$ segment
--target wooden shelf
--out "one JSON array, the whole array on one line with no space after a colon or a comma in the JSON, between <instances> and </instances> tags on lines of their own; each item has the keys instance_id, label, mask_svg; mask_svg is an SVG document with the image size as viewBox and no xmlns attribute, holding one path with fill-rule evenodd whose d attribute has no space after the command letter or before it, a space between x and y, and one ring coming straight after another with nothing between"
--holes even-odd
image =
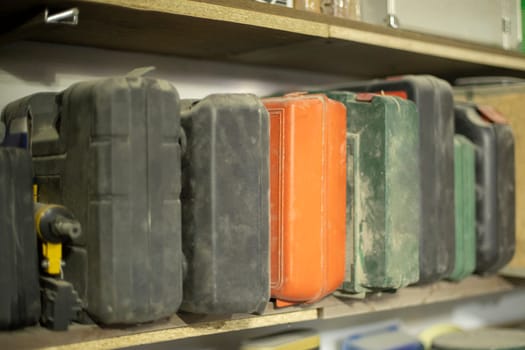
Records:
<instances>
[{"instance_id":1,"label":"wooden shelf","mask_svg":"<svg viewBox=\"0 0 525 350\"><path fill-rule=\"evenodd\" d=\"M252 0L217 0L210 2L191 0L19 0L0 2L0 50L8 50L9 43L20 40L31 40L114 49L177 55L195 58L311 70L365 78L408 73L427 73L450 79L460 76L475 75L509 75L525 77L525 57L520 54L460 41L374 26L367 24L258 3ZM394 294L372 295L363 300L331 296L314 305L275 310L270 303L263 315L200 316L180 313L169 320L134 327L102 329L95 325L73 325L68 332L53 332L37 327L11 332L0 332L0 349L40 348L101 349L131 346L275 325L350 316L508 292L523 288L523 284L496 276L487 278L471 277L459 283L441 282L429 286L405 288ZM53 10L77 7L80 11L80 22L78 26L59 26L39 24L35 19L47 7Z\"/></svg>"},{"instance_id":2,"label":"wooden shelf","mask_svg":"<svg viewBox=\"0 0 525 350\"><path fill-rule=\"evenodd\" d=\"M458 76L475 75L511 75L525 77L525 57L518 53L466 42L388 28L260 3L250 0L217 0L208 2L196 0L17 0L0 3L1 33L0 44L25 39L115 49L178 55L189 57L312 70L365 78L408 73L428 73L451 79ZM46 6L54 10L77 6L80 11L79 26L64 26L37 24L19 26L43 11Z\"/></svg>"},{"instance_id":3,"label":"wooden shelf","mask_svg":"<svg viewBox=\"0 0 525 350\"><path fill-rule=\"evenodd\" d=\"M523 285L497 276L482 278L473 276L459 283L441 282L426 286L405 288L393 294L370 295L363 300L330 296L314 305L276 309L270 303L262 316L238 314L227 316L203 316L187 314L174 315L169 321L161 321L150 324L121 329L102 329L95 325L73 325L68 332L53 332L39 327L35 327L13 332L0 332L0 349L62 348L73 349L106 349L140 345L246 329L331 318L353 316L368 313L420 306L481 296L499 294L523 288Z\"/></svg>"}]
</instances>

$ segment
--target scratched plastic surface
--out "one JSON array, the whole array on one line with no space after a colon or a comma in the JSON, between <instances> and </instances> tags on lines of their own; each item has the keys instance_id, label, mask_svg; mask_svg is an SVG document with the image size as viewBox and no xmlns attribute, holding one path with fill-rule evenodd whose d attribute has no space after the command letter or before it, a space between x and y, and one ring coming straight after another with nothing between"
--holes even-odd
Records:
<instances>
[{"instance_id":1,"label":"scratched plastic surface","mask_svg":"<svg viewBox=\"0 0 525 350\"><path fill-rule=\"evenodd\" d=\"M297 94L263 100L270 114L270 157L271 171L270 175L271 221L271 294L277 301L277 306L285 306L289 304L316 301L338 288L343 281L345 257L346 150L346 110L343 104L329 99L323 95L303 95Z\"/></svg>"},{"instance_id":2,"label":"scratched plastic surface","mask_svg":"<svg viewBox=\"0 0 525 350\"><path fill-rule=\"evenodd\" d=\"M269 117L265 107L256 96L248 94L215 94L189 104L183 100L182 123L187 140L182 163L182 224L183 250L187 263L182 310L195 313L220 314L263 312L269 300L269 224L270 218L269 193Z\"/></svg>"},{"instance_id":3,"label":"scratched plastic surface","mask_svg":"<svg viewBox=\"0 0 525 350\"><path fill-rule=\"evenodd\" d=\"M475 145L476 179L477 194L476 201L476 227L477 243L476 272L480 274L487 274L496 272L504 266L512 259L515 249L515 195L514 142L512 130L508 124L497 122L487 117L477 105L464 103L457 103L455 111L457 132L466 137Z\"/></svg>"},{"instance_id":4,"label":"scratched plastic surface","mask_svg":"<svg viewBox=\"0 0 525 350\"><path fill-rule=\"evenodd\" d=\"M177 311L182 298L182 256L180 230L180 125L178 93L169 82L157 79L130 77L116 77L76 83L60 93L37 93L7 105L2 116L9 134L19 121L27 118L30 112L33 131L31 137L33 168L41 202L64 204L82 224L84 235L64 248L64 278L73 284L83 303L83 308L92 319L101 324L132 324L151 321L170 316Z\"/></svg>"},{"instance_id":5,"label":"scratched plastic surface","mask_svg":"<svg viewBox=\"0 0 525 350\"><path fill-rule=\"evenodd\" d=\"M419 283L430 283L446 277L451 273L454 266L455 223L454 216L454 151L453 147L454 125L454 108L451 86L445 81L429 75L409 75L369 81L350 83L338 88L346 91L367 92L373 92L407 98L416 104L419 116L419 145L421 202L420 259L420 272Z\"/></svg>"},{"instance_id":6,"label":"scratched plastic surface","mask_svg":"<svg viewBox=\"0 0 525 350\"><path fill-rule=\"evenodd\" d=\"M420 176L418 151L419 137L418 117L416 108L413 102L392 96L383 96L366 93L357 94L341 91L326 91L327 96L345 104L347 111L347 244L345 280L342 286L343 292L358 293L374 290L386 290L397 289L417 281L419 277L419 248L421 199L419 186Z\"/></svg>"}]
</instances>

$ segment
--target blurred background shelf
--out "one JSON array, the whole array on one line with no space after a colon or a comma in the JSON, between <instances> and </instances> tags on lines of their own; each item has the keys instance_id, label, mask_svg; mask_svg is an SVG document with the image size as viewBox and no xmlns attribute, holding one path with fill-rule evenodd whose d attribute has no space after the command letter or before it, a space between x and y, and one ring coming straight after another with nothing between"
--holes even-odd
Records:
<instances>
[{"instance_id":1,"label":"blurred background shelf","mask_svg":"<svg viewBox=\"0 0 525 350\"><path fill-rule=\"evenodd\" d=\"M32 40L113 49L177 55L194 58L310 70L364 78L409 73L427 73L450 79L462 75L509 75L525 77L525 58L522 54L451 39L382 27L283 7L258 3L252 0L217 0L208 2L195 0L45 0L3 1L0 7L1 29L0 44L21 40ZM76 7L80 10L79 26L39 24L31 20L41 15L47 6L52 11Z\"/></svg>"},{"instance_id":2,"label":"blurred background shelf","mask_svg":"<svg viewBox=\"0 0 525 350\"><path fill-rule=\"evenodd\" d=\"M54 332L43 328L35 327L13 332L0 332L0 348L5 349L33 348L74 349L108 349L141 345L242 330L308 321L361 315L377 312L429 305L438 303L506 293L525 288L525 284L498 276L484 278L473 276L461 282L442 282L420 287L409 287L392 294L371 295L363 300L330 296L318 303L307 306L276 309L269 303L264 314L259 316L251 315L204 316L188 314L179 314L168 320L145 325L124 328L102 329L95 325L73 325L68 332Z\"/></svg>"}]
</instances>

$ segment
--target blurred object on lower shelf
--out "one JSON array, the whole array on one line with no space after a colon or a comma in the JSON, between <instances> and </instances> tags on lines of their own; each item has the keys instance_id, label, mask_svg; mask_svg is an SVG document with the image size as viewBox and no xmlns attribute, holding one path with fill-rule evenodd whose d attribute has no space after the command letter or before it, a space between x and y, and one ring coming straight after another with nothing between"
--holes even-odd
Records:
<instances>
[{"instance_id":1,"label":"blurred object on lower shelf","mask_svg":"<svg viewBox=\"0 0 525 350\"><path fill-rule=\"evenodd\" d=\"M42 313L40 319L41 324L47 328L58 331L66 331L72 321L78 319L80 313L82 309L82 303L77 293L74 289L72 284L64 280L51 277L46 277L40 276L40 284L42 307Z\"/></svg>"},{"instance_id":2,"label":"blurred object on lower shelf","mask_svg":"<svg viewBox=\"0 0 525 350\"><path fill-rule=\"evenodd\" d=\"M186 136L182 160L182 242L183 252L187 261L181 310L202 314L262 313L269 299L269 225L270 221L269 188L269 116L263 104L254 94L213 94L193 103L181 102L187 107L182 110L181 124Z\"/></svg>"},{"instance_id":3,"label":"blurred object on lower shelf","mask_svg":"<svg viewBox=\"0 0 525 350\"><path fill-rule=\"evenodd\" d=\"M258 2L265 3L275 5L279 5L289 7L291 8L294 7L294 0L254 0Z\"/></svg>"},{"instance_id":4,"label":"blurred object on lower shelf","mask_svg":"<svg viewBox=\"0 0 525 350\"><path fill-rule=\"evenodd\" d=\"M16 144L28 147L32 154L34 179L38 187L39 201L46 203L56 203L68 208L80 223L84 234L70 237L70 241L63 253L64 266L55 269L66 281L71 282L83 304L83 319L90 318L99 324L118 325L143 323L169 317L177 311L182 297L182 261L180 217L180 140L179 97L175 88L165 80L132 76L118 76L94 80L77 82L61 92L36 93L9 103L2 112L2 120L6 126L6 141L12 140Z\"/></svg>"},{"instance_id":5,"label":"blurred object on lower shelf","mask_svg":"<svg viewBox=\"0 0 525 350\"><path fill-rule=\"evenodd\" d=\"M355 94L347 91L321 91L330 98L345 104L347 112L347 132L346 139L347 155L346 254L345 279L342 285L342 291L349 293L361 293L369 291L395 290L417 282L419 277L419 250L421 198L419 185L420 179L420 168L418 151L419 143L419 119L415 104L411 101L392 96L384 96L366 93Z\"/></svg>"},{"instance_id":6,"label":"blurred object on lower shelf","mask_svg":"<svg viewBox=\"0 0 525 350\"><path fill-rule=\"evenodd\" d=\"M456 253L454 268L447 279L458 281L470 275L474 272L476 265L476 212L475 163L475 147L466 137L459 135L454 135L454 157L455 179L454 187L455 201L455 230L456 240L455 249Z\"/></svg>"},{"instance_id":7,"label":"blurred object on lower shelf","mask_svg":"<svg viewBox=\"0 0 525 350\"><path fill-rule=\"evenodd\" d=\"M369 330L353 334L349 336L344 340L342 348L344 350L424 350L423 346L416 338L405 333L401 330L398 324L394 324L386 326L372 326Z\"/></svg>"},{"instance_id":8,"label":"blurred object on lower shelf","mask_svg":"<svg viewBox=\"0 0 525 350\"><path fill-rule=\"evenodd\" d=\"M361 0L361 18L364 22L447 37L455 39L464 40L511 50L520 50L522 39L522 21L519 0L447 0L431 1L409 0Z\"/></svg>"},{"instance_id":9,"label":"blurred object on lower shelf","mask_svg":"<svg viewBox=\"0 0 525 350\"><path fill-rule=\"evenodd\" d=\"M34 202L34 211L36 233L38 239L40 274L40 284L42 311L40 321L43 326L50 329L63 331L67 330L71 321L78 321L81 316L82 302L74 288L73 284L63 279L63 267L65 263L63 256L73 241L78 239L82 234L81 225L67 208L59 205ZM38 201L38 185L33 185L34 199Z\"/></svg>"},{"instance_id":10,"label":"blurred object on lower shelf","mask_svg":"<svg viewBox=\"0 0 525 350\"><path fill-rule=\"evenodd\" d=\"M525 349L525 331L512 329L504 329L489 328L485 329L451 333L439 336L432 341L432 349L437 350L521 350Z\"/></svg>"},{"instance_id":11,"label":"blurred object on lower shelf","mask_svg":"<svg viewBox=\"0 0 525 350\"><path fill-rule=\"evenodd\" d=\"M435 338L445 334L462 331L462 329L457 326L450 324L437 324L426 329L419 334L418 337L420 341L423 345L425 350L430 350L432 346L432 342Z\"/></svg>"},{"instance_id":12,"label":"blurred object on lower shelf","mask_svg":"<svg viewBox=\"0 0 525 350\"><path fill-rule=\"evenodd\" d=\"M243 342L240 350L312 350L319 349L320 343L320 336L315 330L292 330L256 338Z\"/></svg>"},{"instance_id":13,"label":"blurred object on lower shelf","mask_svg":"<svg viewBox=\"0 0 525 350\"><path fill-rule=\"evenodd\" d=\"M512 275L525 277L525 160L525 80L512 77L470 77L456 80L454 90L454 96L457 101L467 101L482 104L491 105L502 113L512 129L514 137L515 163L515 207L516 249L514 257L503 271L510 271Z\"/></svg>"}]
</instances>

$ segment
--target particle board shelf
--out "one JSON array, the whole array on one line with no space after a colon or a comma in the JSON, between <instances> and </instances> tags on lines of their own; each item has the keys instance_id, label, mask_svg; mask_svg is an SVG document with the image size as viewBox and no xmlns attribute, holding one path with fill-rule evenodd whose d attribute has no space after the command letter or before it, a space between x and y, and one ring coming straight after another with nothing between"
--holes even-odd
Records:
<instances>
[{"instance_id":1,"label":"particle board shelf","mask_svg":"<svg viewBox=\"0 0 525 350\"><path fill-rule=\"evenodd\" d=\"M509 266L504 268L504 269L500 271L500 275L510 278L519 279L525 282L525 267L519 267Z\"/></svg>"},{"instance_id":2,"label":"particle board shelf","mask_svg":"<svg viewBox=\"0 0 525 350\"><path fill-rule=\"evenodd\" d=\"M33 40L114 49L177 55L196 58L311 70L364 78L407 73L428 73L451 79L459 76L474 75L509 75L525 77L525 57L518 53L471 43L407 31L388 28L246 0L217 0L213 1L183 0L19 0L0 2L0 44L20 40ZM76 6L80 10L79 26L39 24L35 17L40 19L46 6L53 11ZM9 49L4 45L0 50Z\"/></svg>"},{"instance_id":3,"label":"particle board shelf","mask_svg":"<svg viewBox=\"0 0 525 350\"><path fill-rule=\"evenodd\" d=\"M156 343L186 338L223 333L232 331L340 317L344 317L409 307L413 307L482 296L500 294L520 289L525 290L524 285L514 283L502 277L495 276L482 278L471 277L459 283L449 282L441 282L421 287L409 287L390 294L372 295L362 300L330 296L316 304L305 306L297 306L281 309L274 309L270 303L262 316L238 314L227 316L203 316L187 314L179 314L166 321L161 321L150 324L120 329L102 329L95 325L74 325L66 332L54 332L38 327L11 332L0 332L0 349L109 349Z\"/></svg>"}]
</instances>

